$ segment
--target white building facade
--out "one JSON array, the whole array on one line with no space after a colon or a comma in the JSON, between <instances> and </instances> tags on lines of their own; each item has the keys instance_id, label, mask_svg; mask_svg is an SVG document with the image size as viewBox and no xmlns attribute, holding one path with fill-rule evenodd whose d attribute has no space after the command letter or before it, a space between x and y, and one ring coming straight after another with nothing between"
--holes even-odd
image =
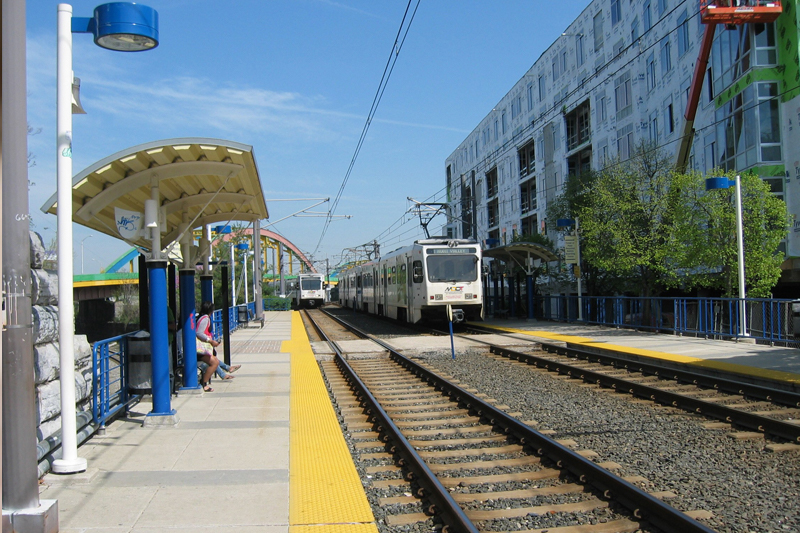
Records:
<instances>
[{"instance_id":1,"label":"white building facade","mask_svg":"<svg viewBox=\"0 0 800 533\"><path fill-rule=\"evenodd\" d=\"M552 239L556 221L546 221L546 207L562 190L567 175L601 167L613 158L628 159L637 143L649 140L673 157L680 144L686 104L703 33L697 0L593 0L444 162L451 210L448 228L453 237L473 237L493 245L509 242L515 234L548 233ZM787 257L781 283L800 283L800 67L798 61L797 0L787 0L777 21L767 24L746 24L729 29L718 25L697 111L689 167L705 173L714 168L756 171L786 203L795 221L781 247Z\"/></svg>"}]
</instances>

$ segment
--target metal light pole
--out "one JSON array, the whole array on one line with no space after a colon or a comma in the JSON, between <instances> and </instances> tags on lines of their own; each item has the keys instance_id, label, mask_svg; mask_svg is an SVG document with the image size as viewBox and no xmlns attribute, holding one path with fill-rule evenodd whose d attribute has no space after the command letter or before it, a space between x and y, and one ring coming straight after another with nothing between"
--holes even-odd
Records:
<instances>
[{"instance_id":1,"label":"metal light pole","mask_svg":"<svg viewBox=\"0 0 800 533\"><path fill-rule=\"evenodd\" d=\"M72 220L73 209L72 192L72 90L73 80L72 33L92 33L96 44L104 48L120 51L139 51L151 49L158 45L158 13L146 6L129 3L111 3L95 7L93 18L73 18L71 4L58 4L57 9L57 197L58 241L59 335L62 437L62 458L54 461L52 467L55 473L72 473L84 471L87 466L86 460L77 456L74 372L74 352L73 267L71 258L73 245Z\"/></svg>"},{"instance_id":2,"label":"metal light pole","mask_svg":"<svg viewBox=\"0 0 800 533\"><path fill-rule=\"evenodd\" d=\"M92 235L88 235L82 239L80 244L81 246L81 274L84 274L84 241L89 238L93 237Z\"/></svg>"},{"instance_id":3,"label":"metal light pole","mask_svg":"<svg viewBox=\"0 0 800 533\"><path fill-rule=\"evenodd\" d=\"M746 314L745 270L744 261L743 233L742 212L741 183L741 177L737 174L734 182L725 177L714 177L706 179L706 190L727 189L734 185L735 189L736 223L737 245L738 281L739 289L738 305L740 318L739 325L739 337L748 337Z\"/></svg>"}]
</instances>

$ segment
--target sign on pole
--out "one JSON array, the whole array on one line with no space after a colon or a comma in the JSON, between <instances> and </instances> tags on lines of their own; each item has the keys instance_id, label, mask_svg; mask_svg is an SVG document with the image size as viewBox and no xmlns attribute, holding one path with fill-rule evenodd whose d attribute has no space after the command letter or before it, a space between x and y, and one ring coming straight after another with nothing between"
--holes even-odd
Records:
<instances>
[{"instance_id":1,"label":"sign on pole","mask_svg":"<svg viewBox=\"0 0 800 533\"><path fill-rule=\"evenodd\" d=\"M578 264L578 245L577 236L564 236L565 242L565 262L568 264Z\"/></svg>"}]
</instances>

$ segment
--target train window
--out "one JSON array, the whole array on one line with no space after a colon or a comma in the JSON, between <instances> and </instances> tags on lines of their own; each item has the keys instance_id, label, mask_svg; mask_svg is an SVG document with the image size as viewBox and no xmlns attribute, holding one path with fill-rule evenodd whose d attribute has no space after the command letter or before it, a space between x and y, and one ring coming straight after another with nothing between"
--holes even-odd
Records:
<instances>
[{"instance_id":1,"label":"train window","mask_svg":"<svg viewBox=\"0 0 800 533\"><path fill-rule=\"evenodd\" d=\"M360 274L356 279L356 284L357 288L361 288L362 284L362 280Z\"/></svg>"},{"instance_id":2,"label":"train window","mask_svg":"<svg viewBox=\"0 0 800 533\"><path fill-rule=\"evenodd\" d=\"M422 261L418 260L415 260L412 265L412 279L414 283L422 283L424 279L422 265Z\"/></svg>"},{"instance_id":3,"label":"train window","mask_svg":"<svg viewBox=\"0 0 800 533\"><path fill-rule=\"evenodd\" d=\"M474 281L478 279L477 257L473 255L451 255L437 254L428 256L426 261L428 273L428 278L430 282L445 282Z\"/></svg>"}]
</instances>

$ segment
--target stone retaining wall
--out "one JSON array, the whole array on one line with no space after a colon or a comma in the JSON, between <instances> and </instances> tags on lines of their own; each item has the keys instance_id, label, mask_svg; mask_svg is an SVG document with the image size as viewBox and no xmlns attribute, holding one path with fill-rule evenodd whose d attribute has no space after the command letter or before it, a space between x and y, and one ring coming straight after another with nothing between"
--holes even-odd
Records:
<instances>
[{"instance_id":1,"label":"stone retaining wall","mask_svg":"<svg viewBox=\"0 0 800 533\"><path fill-rule=\"evenodd\" d=\"M61 428L60 415L60 354L58 342L58 278L56 272L45 270L43 264L45 249L41 236L34 232L30 232L31 252L33 321L34 367L36 385L37 425L37 436L40 441L52 435ZM77 410L91 410L92 350L84 335L75 335L74 340L75 370L75 389Z\"/></svg>"}]
</instances>

